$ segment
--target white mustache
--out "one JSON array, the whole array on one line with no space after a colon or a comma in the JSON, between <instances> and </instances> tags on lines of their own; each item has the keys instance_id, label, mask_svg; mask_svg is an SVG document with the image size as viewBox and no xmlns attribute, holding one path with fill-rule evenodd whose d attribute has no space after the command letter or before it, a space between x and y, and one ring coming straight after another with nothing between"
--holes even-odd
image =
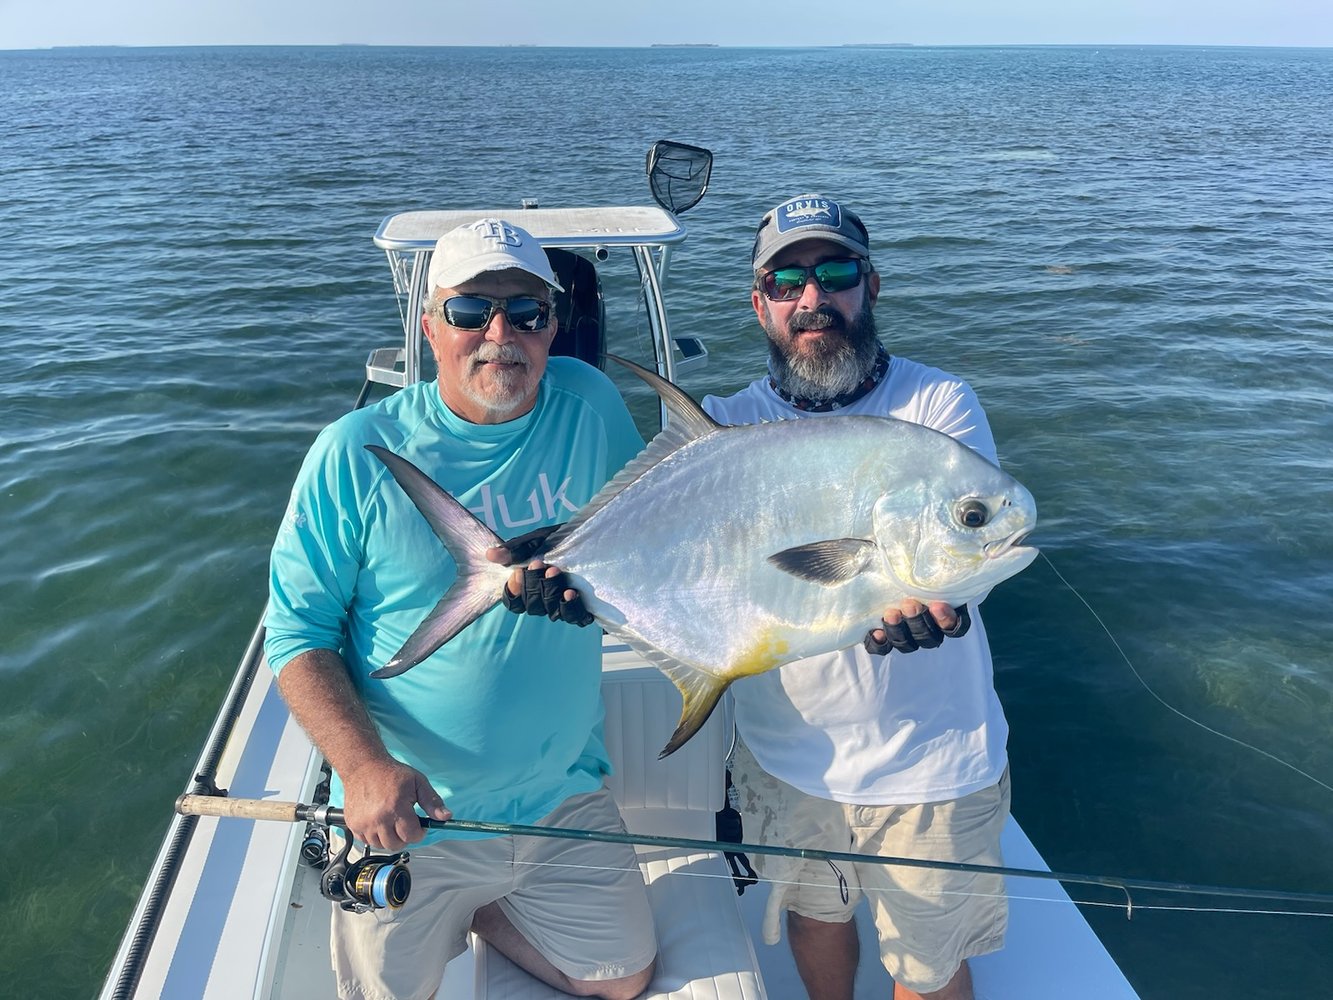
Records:
<instances>
[{"instance_id":1,"label":"white mustache","mask_svg":"<svg viewBox=\"0 0 1333 1000\"><path fill-rule=\"evenodd\" d=\"M474 353L472 359L475 364L490 363L499 363L528 365L528 359L519 346L511 344L482 344Z\"/></svg>"}]
</instances>

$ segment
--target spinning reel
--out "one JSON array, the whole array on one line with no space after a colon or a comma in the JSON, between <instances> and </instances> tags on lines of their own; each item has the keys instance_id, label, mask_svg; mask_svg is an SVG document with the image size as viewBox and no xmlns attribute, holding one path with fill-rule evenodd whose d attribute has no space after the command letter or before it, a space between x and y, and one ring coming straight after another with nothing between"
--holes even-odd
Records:
<instances>
[{"instance_id":1,"label":"spinning reel","mask_svg":"<svg viewBox=\"0 0 1333 1000\"><path fill-rule=\"evenodd\" d=\"M344 846L331 861L330 856L328 796L330 771L326 762L323 768L321 782L314 791L319 804L311 810L300 850L301 861L308 866L320 871L320 890L322 895L349 912L363 912L374 909L399 908L407 901L411 885L411 877L407 867L409 856L407 852L378 856L368 850L356 861L348 861L352 840L349 830L343 828Z\"/></svg>"},{"instance_id":2,"label":"spinning reel","mask_svg":"<svg viewBox=\"0 0 1333 1000\"><path fill-rule=\"evenodd\" d=\"M312 826L302 844L301 857L309 865L323 868L320 878L320 891L324 897L337 903L346 911L359 913L374 909L399 908L407 901L411 886L411 876L408 870L409 855L406 851L388 855L375 854L367 850L358 860L348 861L352 843L350 835L345 829L346 839L341 850L330 861L326 828Z\"/></svg>"}]
</instances>

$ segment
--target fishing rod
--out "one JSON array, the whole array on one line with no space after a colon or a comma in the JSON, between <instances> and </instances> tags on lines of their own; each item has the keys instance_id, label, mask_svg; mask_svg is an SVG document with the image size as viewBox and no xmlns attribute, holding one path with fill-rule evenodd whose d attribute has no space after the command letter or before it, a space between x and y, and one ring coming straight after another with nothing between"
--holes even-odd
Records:
<instances>
[{"instance_id":1,"label":"fishing rod","mask_svg":"<svg viewBox=\"0 0 1333 1000\"><path fill-rule=\"evenodd\" d=\"M1333 917L1333 894L1226 887L938 860L874 855L809 848L714 841L690 838L449 819L418 818L425 829L578 840L705 851L770 855L831 862L867 863L1025 878L1102 887L1124 893L1127 919L1132 918L1133 904L1131 890L1318 905L1325 909L1290 911L1297 915ZM343 810L332 806L185 793L177 799L175 810L180 814L296 823L305 822L325 827L345 827ZM365 865L351 873L351 882L340 899L353 899L364 909L367 898L390 900L373 905L401 906L411 881L406 876L406 853L389 856L369 855L352 866ZM339 857L346 861L348 842Z\"/></svg>"}]
</instances>

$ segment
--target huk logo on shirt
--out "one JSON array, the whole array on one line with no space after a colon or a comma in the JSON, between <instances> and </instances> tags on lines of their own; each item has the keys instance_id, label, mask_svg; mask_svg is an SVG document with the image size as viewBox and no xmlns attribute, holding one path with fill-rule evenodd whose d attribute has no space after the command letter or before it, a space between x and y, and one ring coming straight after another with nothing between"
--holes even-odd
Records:
<instances>
[{"instance_id":1,"label":"huk logo on shirt","mask_svg":"<svg viewBox=\"0 0 1333 1000\"><path fill-rule=\"evenodd\" d=\"M480 487L480 505L467 509L498 534L503 534L502 529L509 530L535 526L542 522L556 520L561 511L576 512L579 508L564 495L570 484L570 477L566 478L556 489L552 489L551 482L546 473L541 473L538 478L538 486L513 506L507 494L494 492L488 483Z\"/></svg>"},{"instance_id":2,"label":"huk logo on shirt","mask_svg":"<svg viewBox=\"0 0 1333 1000\"><path fill-rule=\"evenodd\" d=\"M522 245L522 240L515 230L509 225L498 220L482 220L469 227L479 234L482 239L489 240L496 243L514 247Z\"/></svg>"},{"instance_id":3,"label":"huk logo on shirt","mask_svg":"<svg viewBox=\"0 0 1333 1000\"><path fill-rule=\"evenodd\" d=\"M305 528L308 522L307 514L298 510L295 506L289 506L280 528L280 532L284 534L290 534Z\"/></svg>"},{"instance_id":4,"label":"huk logo on shirt","mask_svg":"<svg viewBox=\"0 0 1333 1000\"><path fill-rule=\"evenodd\" d=\"M567 477L554 489L550 477L544 472L538 475L538 486L515 503L505 492L495 492L489 484L483 484L479 491L480 504L467 509L497 534L514 534L516 529L536 527L540 524L567 520L564 514L577 512L580 507L566 496L572 477ZM289 507L280 529L282 533L289 534L306 529L310 520L306 513L294 507Z\"/></svg>"}]
</instances>

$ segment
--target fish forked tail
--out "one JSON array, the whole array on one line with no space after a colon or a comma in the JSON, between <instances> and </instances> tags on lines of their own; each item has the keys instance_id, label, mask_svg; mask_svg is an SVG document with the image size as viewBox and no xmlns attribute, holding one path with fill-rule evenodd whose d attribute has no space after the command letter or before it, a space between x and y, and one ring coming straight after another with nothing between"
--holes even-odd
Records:
<instances>
[{"instance_id":1,"label":"fish forked tail","mask_svg":"<svg viewBox=\"0 0 1333 1000\"><path fill-rule=\"evenodd\" d=\"M498 536L411 462L380 446L365 445L385 466L425 518L457 564L457 577L435 607L410 636L399 651L370 676L379 679L394 677L405 672L428 657L500 601L503 579L510 570L488 560L484 554L487 548L504 544Z\"/></svg>"}]
</instances>

